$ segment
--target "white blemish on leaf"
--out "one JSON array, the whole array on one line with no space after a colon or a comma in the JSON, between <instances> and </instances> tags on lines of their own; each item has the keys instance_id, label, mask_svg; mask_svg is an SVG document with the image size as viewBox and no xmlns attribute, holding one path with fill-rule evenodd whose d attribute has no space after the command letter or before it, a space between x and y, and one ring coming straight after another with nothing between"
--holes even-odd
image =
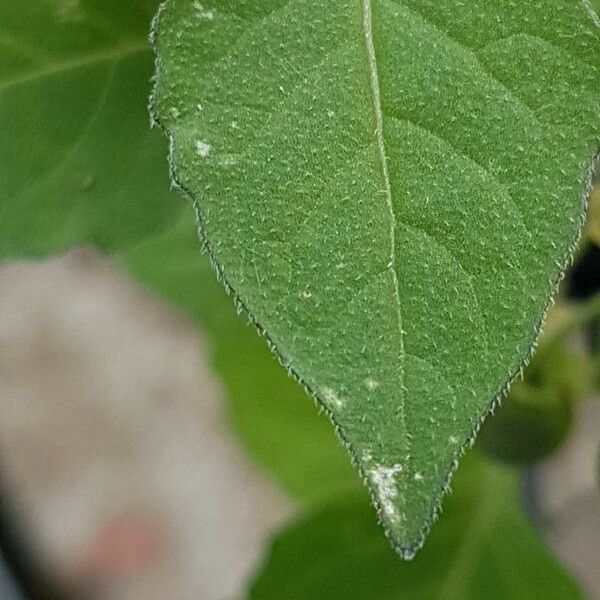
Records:
<instances>
[{"instance_id":1,"label":"white blemish on leaf","mask_svg":"<svg viewBox=\"0 0 600 600\"><path fill-rule=\"evenodd\" d=\"M238 160L236 156L232 154L224 154L220 156L219 155L218 161L219 165L223 167L229 167L237 163Z\"/></svg>"},{"instance_id":2,"label":"white blemish on leaf","mask_svg":"<svg viewBox=\"0 0 600 600\"><path fill-rule=\"evenodd\" d=\"M323 399L327 406L333 409L340 409L344 406L344 402L332 388L328 387L323 387L321 391Z\"/></svg>"},{"instance_id":3,"label":"white blemish on leaf","mask_svg":"<svg viewBox=\"0 0 600 600\"><path fill-rule=\"evenodd\" d=\"M203 20L213 20L215 15L214 10L210 9L205 9L203 5L197 0L193 3L194 9L195 7L197 17Z\"/></svg>"},{"instance_id":4,"label":"white blemish on leaf","mask_svg":"<svg viewBox=\"0 0 600 600\"><path fill-rule=\"evenodd\" d=\"M200 157L205 158L210 154L212 148L207 142L200 140L195 141L196 154Z\"/></svg>"},{"instance_id":5,"label":"white blemish on leaf","mask_svg":"<svg viewBox=\"0 0 600 600\"><path fill-rule=\"evenodd\" d=\"M312 293L310 291L306 290L299 292L299 298L302 300L307 300L311 298L312 297Z\"/></svg>"},{"instance_id":6,"label":"white blemish on leaf","mask_svg":"<svg viewBox=\"0 0 600 600\"><path fill-rule=\"evenodd\" d=\"M390 467L379 465L373 468L368 471L368 476L374 487L382 509L386 517L393 521L398 521L399 515L393 500L398 496L398 490L396 481L396 477L403 471L403 466L397 463Z\"/></svg>"},{"instance_id":7,"label":"white blemish on leaf","mask_svg":"<svg viewBox=\"0 0 600 600\"><path fill-rule=\"evenodd\" d=\"M364 383L365 388L370 392L372 392L379 387L379 382L370 377L365 379L363 383Z\"/></svg>"}]
</instances>

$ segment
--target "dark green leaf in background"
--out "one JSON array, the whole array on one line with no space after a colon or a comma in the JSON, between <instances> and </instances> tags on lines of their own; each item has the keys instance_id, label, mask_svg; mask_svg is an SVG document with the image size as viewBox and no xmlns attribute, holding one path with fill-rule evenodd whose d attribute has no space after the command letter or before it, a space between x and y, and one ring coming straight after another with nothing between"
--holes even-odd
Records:
<instances>
[{"instance_id":1,"label":"dark green leaf in background","mask_svg":"<svg viewBox=\"0 0 600 600\"><path fill-rule=\"evenodd\" d=\"M260 1L168 0L156 27L159 66L154 110L172 140L172 163L178 183L194 197L203 227L203 236L221 276L269 337L286 367L304 382L330 415L368 483L390 536L400 553L409 557L421 543L454 464L488 410L529 355L545 309L570 256L581 226L586 182L600 136L598 70L600 63L598 18L588 3L569 0L474 0L463 4L450 0L264 0Z\"/></svg>"}]
</instances>

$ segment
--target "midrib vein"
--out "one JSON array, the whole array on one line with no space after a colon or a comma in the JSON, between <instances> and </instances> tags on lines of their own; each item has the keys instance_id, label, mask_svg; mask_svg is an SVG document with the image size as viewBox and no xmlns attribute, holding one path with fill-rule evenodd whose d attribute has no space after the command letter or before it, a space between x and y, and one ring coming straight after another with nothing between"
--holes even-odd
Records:
<instances>
[{"instance_id":1,"label":"midrib vein","mask_svg":"<svg viewBox=\"0 0 600 600\"><path fill-rule=\"evenodd\" d=\"M396 227L395 218L383 131L383 114L382 110L378 69L372 30L372 9L371 0L361 0L363 12L363 30L370 76L370 84L373 102L373 107L375 118L375 132L377 148L383 176L385 196L390 218L390 240L391 244L389 262L387 266L391 273L394 289L394 297L396 305L400 342L399 349L401 357L399 389L401 393L401 419L404 432L408 434L406 427L404 404L404 359L405 355L404 348L401 307L398 278L396 270ZM407 446L409 438L406 434Z\"/></svg>"},{"instance_id":2,"label":"midrib vein","mask_svg":"<svg viewBox=\"0 0 600 600\"><path fill-rule=\"evenodd\" d=\"M144 40L121 44L98 52L87 54L74 58L68 59L49 65L45 65L43 68L9 79L0 82L0 92L12 87L36 81L45 77L50 77L54 75L87 67L94 65L121 59L145 51L149 51L149 44Z\"/></svg>"}]
</instances>

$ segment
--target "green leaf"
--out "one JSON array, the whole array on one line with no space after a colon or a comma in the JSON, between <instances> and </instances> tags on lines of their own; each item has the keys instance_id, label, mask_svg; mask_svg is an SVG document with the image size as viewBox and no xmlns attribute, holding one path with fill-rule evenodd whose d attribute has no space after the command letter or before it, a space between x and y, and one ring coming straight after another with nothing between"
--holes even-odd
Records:
<instances>
[{"instance_id":1,"label":"green leaf","mask_svg":"<svg viewBox=\"0 0 600 600\"><path fill-rule=\"evenodd\" d=\"M351 497L318 510L296 522L276 537L270 555L256 579L249 596L251 600L305 600L312 597L321 600L410 600L440 599L533 600L544 599L569 600L583 597L573 580L558 566L523 516L518 503L518 480L515 472L474 455L464 459L455 481L456 492L445 500L445 510L422 553L411 563L399 563L378 531L367 502Z\"/></svg>"},{"instance_id":2,"label":"green leaf","mask_svg":"<svg viewBox=\"0 0 600 600\"><path fill-rule=\"evenodd\" d=\"M273 355L251 327L240 318L214 275L208 259L199 253L197 232L190 214L185 213L172 228L149 239L119 256L120 261L138 280L192 317L210 341L215 369L227 391L227 409L231 425L253 457L272 474L291 495L304 502L317 503L349 489L355 489L360 483L351 468L345 452L336 440L327 422L306 399L302 389L293 382L279 366Z\"/></svg>"},{"instance_id":3,"label":"green leaf","mask_svg":"<svg viewBox=\"0 0 600 600\"><path fill-rule=\"evenodd\" d=\"M0 167L0 258L40 256L77 244L90 243L106 250L113 250L133 243L168 224L181 208L177 198L169 192L164 139L148 128L147 99L152 71L152 54L147 39L151 17L158 4L157 0L139 0L128 2L107 2L103 0L29 0L25 2L1 2L0 7Z\"/></svg>"},{"instance_id":4,"label":"green leaf","mask_svg":"<svg viewBox=\"0 0 600 600\"><path fill-rule=\"evenodd\" d=\"M284 365L324 406L370 486L388 532L400 554L410 557L421 543L456 462L489 409L529 356L547 305L579 235L583 214L582 193L599 140L598 19L589 3L563 0L454 2L450 0L264 0L260 1L168 0L154 29L159 69L153 105L156 117L170 135L175 181L195 199L205 244L222 279L270 340Z\"/></svg>"}]
</instances>

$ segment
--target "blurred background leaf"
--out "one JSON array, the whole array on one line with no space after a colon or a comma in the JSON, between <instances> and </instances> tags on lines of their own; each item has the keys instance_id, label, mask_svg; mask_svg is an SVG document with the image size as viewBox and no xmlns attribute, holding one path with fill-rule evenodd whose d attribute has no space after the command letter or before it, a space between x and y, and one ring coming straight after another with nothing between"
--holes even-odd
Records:
<instances>
[{"instance_id":1,"label":"blurred background leaf","mask_svg":"<svg viewBox=\"0 0 600 600\"><path fill-rule=\"evenodd\" d=\"M181 209L182 201L169 190L166 162L166 145L162 135L150 130L147 105L154 60L147 41L150 18L159 4L158 0L137 0L129 2L90 0L75 2L60 0L38 0L26 2L0 2L2 34L0 38L0 190L0 258L40 256L80 244L89 243L110 251L135 242L169 223Z\"/></svg>"}]
</instances>

